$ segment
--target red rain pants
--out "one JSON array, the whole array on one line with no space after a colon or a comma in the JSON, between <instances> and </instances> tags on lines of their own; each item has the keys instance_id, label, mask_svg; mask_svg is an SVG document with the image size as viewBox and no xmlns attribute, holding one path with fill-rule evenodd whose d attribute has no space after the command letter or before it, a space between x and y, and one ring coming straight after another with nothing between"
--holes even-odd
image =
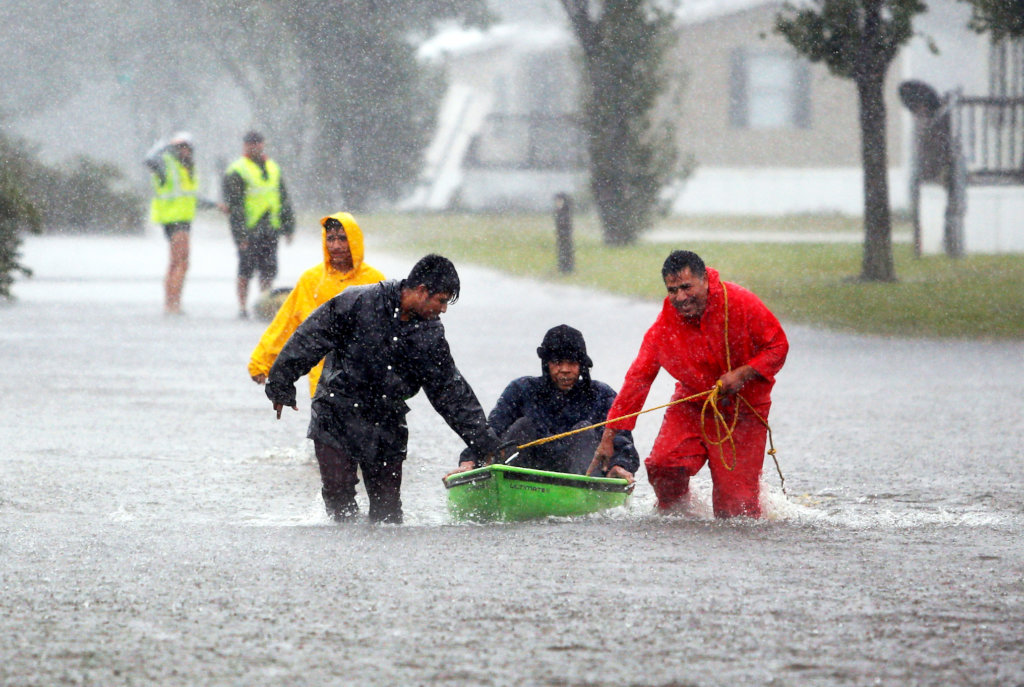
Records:
<instances>
[{"instance_id":1,"label":"red rain pants","mask_svg":"<svg viewBox=\"0 0 1024 687\"><path fill-rule=\"evenodd\" d=\"M727 441L719 445L707 443L701 430L701 402L672 405L666 412L662 426L645 466L660 509L671 509L688 493L689 479L708 463L713 485L712 501L715 516L721 518L739 516L760 517L760 476L764 458L767 433L766 427L742 402L738 421L733 432L733 442ZM704 417L705 432L709 440L714 441L719 437L710 408ZM758 414L767 421L770 404L754 406ZM734 411L730 406L722 412L731 424Z\"/></svg>"}]
</instances>

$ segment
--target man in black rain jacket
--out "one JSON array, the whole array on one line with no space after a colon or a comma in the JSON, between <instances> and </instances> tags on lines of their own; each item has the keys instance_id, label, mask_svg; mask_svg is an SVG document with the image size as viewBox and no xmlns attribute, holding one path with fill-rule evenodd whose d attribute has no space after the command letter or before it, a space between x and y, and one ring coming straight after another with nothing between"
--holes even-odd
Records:
<instances>
[{"instance_id":1,"label":"man in black rain jacket","mask_svg":"<svg viewBox=\"0 0 1024 687\"><path fill-rule=\"evenodd\" d=\"M508 384L488 417L489 426L505 441L520 445L605 421L616 394L611 387L590 377L591 360L587 353L584 338L579 330L564 324L548 330L536 352L541 360L541 377L520 377ZM515 466L559 472L585 474L602 434L600 427L524 449L510 463ZM639 459L630 431L618 431L614 439L614 451L607 474L594 476L624 477L631 481L639 466ZM467 449L460 457L460 470L475 467L473 454Z\"/></svg>"},{"instance_id":2,"label":"man in black rain jacket","mask_svg":"<svg viewBox=\"0 0 1024 687\"><path fill-rule=\"evenodd\" d=\"M496 449L498 442L471 387L456 368L439 317L459 295L460 282L453 263L440 255L428 255L418 262L404 281L390 280L371 285L351 287L319 307L295 330L271 367L265 388L279 419L284 406L296 408L295 381L326 356L325 365L312 404L308 437L312 438L321 473L323 498L329 515L340 521L359 512L355 501L356 467L360 467L366 484L371 522L402 522L401 481L408 437L406 401L423 388L431 404L467 445L471 461L483 463Z\"/></svg>"}]
</instances>

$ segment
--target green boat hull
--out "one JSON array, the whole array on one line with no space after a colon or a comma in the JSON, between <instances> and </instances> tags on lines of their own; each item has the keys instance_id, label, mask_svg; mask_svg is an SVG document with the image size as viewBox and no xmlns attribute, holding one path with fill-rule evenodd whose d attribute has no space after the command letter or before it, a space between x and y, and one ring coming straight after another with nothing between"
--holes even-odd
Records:
<instances>
[{"instance_id":1,"label":"green boat hull","mask_svg":"<svg viewBox=\"0 0 1024 687\"><path fill-rule=\"evenodd\" d=\"M450 476L445 481L448 497L449 512L455 519L477 521L519 521L554 516L577 516L625 505L633 488L625 479L598 478L499 465L491 465Z\"/></svg>"}]
</instances>

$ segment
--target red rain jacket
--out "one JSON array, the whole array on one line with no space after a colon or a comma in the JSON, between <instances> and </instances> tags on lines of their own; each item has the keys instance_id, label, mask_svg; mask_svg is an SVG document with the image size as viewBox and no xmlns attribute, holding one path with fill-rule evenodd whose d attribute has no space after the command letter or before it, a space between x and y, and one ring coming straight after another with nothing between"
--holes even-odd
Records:
<instances>
[{"instance_id":1,"label":"red rain jacket","mask_svg":"<svg viewBox=\"0 0 1024 687\"><path fill-rule=\"evenodd\" d=\"M622 387L607 417L612 418L637 412L642 408L652 384L660 369L664 367L677 381L672 401L711 389L722 375L729 370L724 336L726 324L725 295L728 301L729 358L732 369L748 363L762 377L750 379L739 393L754 407L770 403L770 392L787 355L789 344L780 323L755 294L736 284L721 281L717 270L707 267L709 289L706 309L699 321L688 321L679 314L666 297L661 313L645 335L638 354L627 373ZM613 429L633 430L636 417L608 424ZM701 398L692 402L703 403Z\"/></svg>"}]
</instances>

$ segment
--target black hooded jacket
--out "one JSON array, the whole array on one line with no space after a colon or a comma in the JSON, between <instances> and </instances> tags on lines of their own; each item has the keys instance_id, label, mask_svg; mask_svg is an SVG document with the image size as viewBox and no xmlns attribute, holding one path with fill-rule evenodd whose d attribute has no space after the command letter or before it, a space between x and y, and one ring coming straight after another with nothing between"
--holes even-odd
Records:
<instances>
[{"instance_id":1,"label":"black hooded jacket","mask_svg":"<svg viewBox=\"0 0 1024 687\"><path fill-rule=\"evenodd\" d=\"M405 402L423 388L431 404L479 459L495 450L499 441L489 428L478 399L455 365L440 321L412 319L404 322L400 319L401 281L391 280L372 285L351 287L316 309L294 332L270 369L265 392L274 403L290 406L295 405L295 381L326 356L324 368L311 407L309 438L349 450L356 459L373 462L405 458L407 429L404 417L409 409Z\"/></svg>"},{"instance_id":2,"label":"black hooded jacket","mask_svg":"<svg viewBox=\"0 0 1024 687\"><path fill-rule=\"evenodd\" d=\"M542 361L542 375L537 377L523 377L510 381L487 418L491 428L500 436L521 417L527 417L537 431L541 432L537 439L569 431L580 423L593 424L605 421L617 393L605 383L591 379L587 366L581 366L581 377L569 392L560 391L551 379L546 366ZM614 453L609 465L619 465L633 474L639 469L639 456L634 446L631 431L618 431L614 440ZM467 453L460 460L468 460Z\"/></svg>"}]
</instances>

